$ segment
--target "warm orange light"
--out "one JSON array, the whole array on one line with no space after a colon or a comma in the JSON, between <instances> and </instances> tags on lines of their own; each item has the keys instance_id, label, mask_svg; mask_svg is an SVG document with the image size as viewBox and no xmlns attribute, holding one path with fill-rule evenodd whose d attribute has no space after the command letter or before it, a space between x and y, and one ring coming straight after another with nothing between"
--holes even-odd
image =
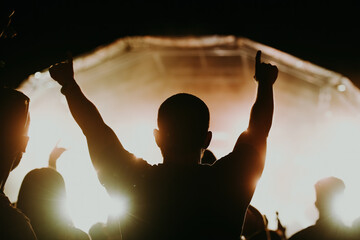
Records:
<instances>
[{"instance_id":1,"label":"warm orange light","mask_svg":"<svg viewBox=\"0 0 360 240\"><path fill-rule=\"evenodd\" d=\"M252 104L255 98L257 84L253 80L253 58L257 50L261 48L265 59L279 66L279 80L275 84L275 109L273 125L269 135L266 165L251 203L269 218L269 228L276 228L276 210L289 235L315 222L318 216L314 203L315 198L314 183L322 177L333 176L341 178L346 185L343 208L336 207L346 222L351 222L356 216L360 216L358 186L360 179L358 172L360 149L357 145L360 141L359 108L357 104L359 92L346 83L346 79L338 74L247 39L225 38L216 46L217 37L206 41L180 41L165 39L159 42L157 38L139 38L120 40L112 45L102 48L87 56L75 59L75 77L86 96L97 106L105 121L115 132L126 149L153 164L161 162L162 157L153 137L153 130L156 126L157 110L162 101L174 93L185 92L197 95L208 104L211 114L210 130L214 133L209 149L219 158L229 153L233 148L239 134L247 128ZM66 182L70 212L76 226L86 231L94 223L100 221L105 222L109 213L114 212L111 201L105 190L100 184L90 161L85 138L70 114L65 99L60 93L60 87L50 79L47 72L35 74L24 89L31 99L30 106L31 121L29 146L19 167L11 174L7 184L6 191L11 200L15 201L22 178L30 169L47 166L47 158L55 144L61 139L60 145L68 149L59 160L58 167ZM206 48L194 48L204 43Z\"/></svg>"}]
</instances>

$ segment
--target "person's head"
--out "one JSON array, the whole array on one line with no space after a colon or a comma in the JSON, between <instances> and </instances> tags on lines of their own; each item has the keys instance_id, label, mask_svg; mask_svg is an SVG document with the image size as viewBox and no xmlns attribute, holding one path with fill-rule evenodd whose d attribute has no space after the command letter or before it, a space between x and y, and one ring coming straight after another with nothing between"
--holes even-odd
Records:
<instances>
[{"instance_id":1,"label":"person's head","mask_svg":"<svg viewBox=\"0 0 360 240\"><path fill-rule=\"evenodd\" d=\"M344 190L345 190L345 186L344 182L340 179L335 177L326 177L316 182L315 186L316 196L316 200L315 204L317 208L319 211L320 217L323 215L333 215L334 209L333 210L334 204L334 200L342 194L343 194Z\"/></svg>"},{"instance_id":2,"label":"person's head","mask_svg":"<svg viewBox=\"0 0 360 240\"><path fill-rule=\"evenodd\" d=\"M242 234L246 239L254 238L255 239L260 239L264 236L266 236L266 222L264 217L258 209L251 205L249 205L245 216Z\"/></svg>"},{"instance_id":3,"label":"person's head","mask_svg":"<svg viewBox=\"0 0 360 240\"><path fill-rule=\"evenodd\" d=\"M211 137L211 132L208 131L210 118L209 110L205 103L200 99L193 95L185 93L180 93L170 97L163 102L159 108L157 121L158 125L158 129L154 130L155 139L157 144L160 148L165 161L167 159L171 159L175 156L183 156L192 155L200 153L201 157L203 150L207 148L210 143ZM199 158L196 163L200 162L200 156Z\"/></svg>"},{"instance_id":4,"label":"person's head","mask_svg":"<svg viewBox=\"0 0 360 240\"><path fill-rule=\"evenodd\" d=\"M109 239L108 234L107 236L106 224L105 224L101 222L97 222L90 227L89 231L89 235L90 235L92 240L105 240Z\"/></svg>"},{"instance_id":5,"label":"person's head","mask_svg":"<svg viewBox=\"0 0 360 240\"><path fill-rule=\"evenodd\" d=\"M27 145L28 139L27 135L29 123L29 115L28 111L29 107L29 98L21 92L13 89L0 87L0 160L0 172L2 184L3 185L10 171L14 169L19 163Z\"/></svg>"},{"instance_id":6,"label":"person's head","mask_svg":"<svg viewBox=\"0 0 360 240\"><path fill-rule=\"evenodd\" d=\"M51 168L41 168L39 169L34 169L27 173L23 180L20 188L16 205L23 213L29 217L36 233L44 228L48 229L57 226L69 225L71 222L66 210L66 196L65 183L60 173Z\"/></svg>"}]
</instances>

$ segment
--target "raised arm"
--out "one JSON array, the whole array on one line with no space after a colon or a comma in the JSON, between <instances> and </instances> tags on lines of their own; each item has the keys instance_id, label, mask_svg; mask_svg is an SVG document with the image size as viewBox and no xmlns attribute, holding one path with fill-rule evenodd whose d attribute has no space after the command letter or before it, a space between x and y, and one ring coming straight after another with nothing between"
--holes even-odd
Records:
<instances>
[{"instance_id":1,"label":"raised arm","mask_svg":"<svg viewBox=\"0 0 360 240\"><path fill-rule=\"evenodd\" d=\"M109 179L113 176L127 176L121 172L127 172L136 162L135 157L124 149L115 133L113 131L103 120L98 110L92 102L87 99L74 79L73 65L71 56L69 56L68 60L51 66L49 70L51 77L62 86L61 91L65 96L72 115L86 137L88 145L90 156L93 164L98 173L99 178L102 183L105 184L110 181L114 181L114 179Z\"/></svg>"},{"instance_id":2,"label":"raised arm","mask_svg":"<svg viewBox=\"0 0 360 240\"><path fill-rule=\"evenodd\" d=\"M255 70L255 79L258 83L257 96L256 100L252 108L250 117L249 126L247 130L254 135L259 138L267 138L269 132L272 124L273 112L274 107L273 96L273 85L276 80L278 75L278 71L277 67L270 64L262 63L261 60L261 51L258 51L256 55Z\"/></svg>"},{"instance_id":3,"label":"raised arm","mask_svg":"<svg viewBox=\"0 0 360 240\"><path fill-rule=\"evenodd\" d=\"M254 105L252 106L249 123L247 130L241 134L235 146L235 151L239 144L246 143L250 144L258 150L263 150L263 144L265 143L272 124L273 112L274 108L273 93L273 85L276 80L278 75L278 71L277 67L272 65L261 62L261 51L258 51L256 55L255 62L255 75L254 77L258 84L257 93L256 99Z\"/></svg>"},{"instance_id":4,"label":"raised arm","mask_svg":"<svg viewBox=\"0 0 360 240\"><path fill-rule=\"evenodd\" d=\"M255 79L258 84L256 100L251 110L249 125L246 131L243 132L238 139L233 151L234 153L241 151L243 144L251 145L254 150L260 155L255 162L244 163L251 167L249 170L256 176L260 176L264 167L266 151L266 140L272 124L274 106L273 95L273 85L277 79L278 73L277 67L272 65L261 62L261 51L258 51L255 60Z\"/></svg>"},{"instance_id":5,"label":"raised arm","mask_svg":"<svg viewBox=\"0 0 360 240\"><path fill-rule=\"evenodd\" d=\"M56 170L57 168L57 161L60 156L66 151L66 149L62 147L58 147L58 145L57 143L51 152L49 156L48 165L48 167L52 168Z\"/></svg>"},{"instance_id":6,"label":"raised arm","mask_svg":"<svg viewBox=\"0 0 360 240\"><path fill-rule=\"evenodd\" d=\"M72 115L76 121L86 137L91 137L100 133L107 127L102 118L100 114L94 104L88 100L82 92L80 88L77 84L74 78L73 64L71 55L69 56L67 61L61 62L51 66L49 70L51 77L56 81L62 86L61 91L65 96L70 109Z\"/></svg>"},{"instance_id":7,"label":"raised arm","mask_svg":"<svg viewBox=\"0 0 360 240\"><path fill-rule=\"evenodd\" d=\"M239 137L232 152L226 156L218 160L212 165L215 169L218 168L221 178L227 179L229 186L233 186L235 200L244 204L244 207L247 207L251 200L257 185L258 181L262 174L265 165L266 143L268 134L271 127L274 107L273 98L273 85L277 77L278 73L277 67L270 64L261 63L261 52L258 50L255 60L255 79L258 84L256 100L251 110L249 125L247 129Z\"/></svg>"}]
</instances>

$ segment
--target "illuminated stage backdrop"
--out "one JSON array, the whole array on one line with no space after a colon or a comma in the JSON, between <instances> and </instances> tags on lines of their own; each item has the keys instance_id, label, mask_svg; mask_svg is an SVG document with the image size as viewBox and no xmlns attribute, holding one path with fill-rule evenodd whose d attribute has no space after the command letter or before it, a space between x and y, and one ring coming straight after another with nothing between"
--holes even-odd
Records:
<instances>
[{"instance_id":1,"label":"illuminated stage backdrop","mask_svg":"<svg viewBox=\"0 0 360 240\"><path fill-rule=\"evenodd\" d=\"M216 36L171 38L150 36L123 38L107 46L103 46L83 56L77 56L74 61L75 77L87 97L95 103L107 124L112 127L127 150L153 164L161 162L161 154L155 143L152 133L156 125L157 110L162 101L174 93L187 92L197 95L208 104L211 114L210 128L213 132L213 140L209 148L220 158L231 151L239 134L247 128L251 106L255 100L256 83L253 79L255 54L258 49L263 52L263 60L277 65L280 71L278 80L275 84L275 109L273 125L269 137L266 167L253 199L252 204L268 217L270 228L276 228L275 211L279 212L280 219L287 228L288 235L315 222L316 218L314 183L322 177L332 175L343 179L347 187L345 202L337 209L348 224L360 214L357 203L360 199L357 188L360 178L358 171L360 132L359 122L360 110L360 93L346 77L245 38L230 36ZM105 221L108 213L114 212L114 206L99 183L89 158L85 139L80 129L72 118L58 84L49 78L49 73L45 70L31 76L20 88L31 98L30 109L31 113L30 142L21 165L12 174L5 190L14 202L22 179L30 169L47 166L48 155L56 143L68 149L58 161L58 170L65 178L70 209L75 225L85 230L98 221Z\"/></svg>"}]
</instances>

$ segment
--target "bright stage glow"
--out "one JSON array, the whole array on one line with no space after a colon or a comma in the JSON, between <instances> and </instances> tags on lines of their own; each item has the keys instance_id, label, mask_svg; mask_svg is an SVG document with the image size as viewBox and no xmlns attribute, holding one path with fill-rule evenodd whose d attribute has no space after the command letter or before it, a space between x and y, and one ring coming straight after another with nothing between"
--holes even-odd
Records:
<instances>
[{"instance_id":1,"label":"bright stage glow","mask_svg":"<svg viewBox=\"0 0 360 240\"><path fill-rule=\"evenodd\" d=\"M342 92L346 91L346 86L342 84L339 84L337 87L338 91Z\"/></svg>"},{"instance_id":2,"label":"bright stage glow","mask_svg":"<svg viewBox=\"0 0 360 240\"><path fill-rule=\"evenodd\" d=\"M296 144L290 149L284 149L284 139L276 139L270 136L268 148L267 161L263 175L257 187L252 203L256 207L269 218L269 226L272 230L277 228L275 210L279 210L280 220L288 226L287 233L290 235L299 230L315 223L318 217L318 212L314 204L316 200L314 184L319 180L325 177L334 176L343 180L346 186L344 194L335 201L333 210L341 219L346 225L350 226L355 219L360 216L360 209L358 203L360 199L358 192L358 183L360 182L358 157L360 156L360 150L358 146L360 135L360 127L355 119L342 116L336 117L332 117L331 121L322 124L317 133L302 139L292 139L293 142L299 141L306 144L305 151L301 149L294 159L287 159L288 151L296 151L297 146Z\"/></svg>"},{"instance_id":3,"label":"bright stage glow","mask_svg":"<svg viewBox=\"0 0 360 240\"><path fill-rule=\"evenodd\" d=\"M109 202L110 203L108 206L108 213L113 217L124 217L127 212L129 208L129 203L128 199L122 196L116 196L118 197L112 196Z\"/></svg>"},{"instance_id":4,"label":"bright stage glow","mask_svg":"<svg viewBox=\"0 0 360 240\"><path fill-rule=\"evenodd\" d=\"M42 73L40 72L36 72L34 75L34 76L36 79L40 79L42 75Z\"/></svg>"},{"instance_id":5,"label":"bright stage glow","mask_svg":"<svg viewBox=\"0 0 360 240\"><path fill-rule=\"evenodd\" d=\"M346 195L338 196L334 201L333 210L335 214L335 216L339 216L341 221L346 225L350 227L351 227L352 224L354 220L360 216L358 211L355 211L358 204L359 199L352 196L348 193Z\"/></svg>"},{"instance_id":6,"label":"bright stage glow","mask_svg":"<svg viewBox=\"0 0 360 240\"><path fill-rule=\"evenodd\" d=\"M274 137L270 135L268 148L267 161L263 175L258 184L252 203L256 207L269 218L269 228L276 229L275 211L279 211L281 220L285 225L295 220L303 223L301 228L314 223L317 217L317 211L314 205L315 199L314 183L322 177L333 175L343 179L346 185L344 197L339 200L335 209L348 226L360 213L358 208L359 196L357 192L357 185L360 179L357 173L358 168L350 166L360 155L360 150L357 145L360 132L356 122L350 119L337 119L333 117L329 123L323 124L320 133L313 135L310 142L307 138L297 140L301 142L307 142L306 150L298 154L295 159L288 160L287 155L296 145L289 149L283 149L285 139ZM41 108L37 109L33 105L31 123L29 133L31 140L22 163L12 176L18 175L16 179L12 177L10 181L15 186L14 179L20 185L23 174L34 168L47 166L48 155L60 138L59 146L64 147L68 150L58 159L58 170L64 177L66 184L68 200L69 212L76 226L86 231L96 222L106 222L109 215L122 215L131 202L127 202L125 196L121 196L117 199L110 198L97 179L96 173L91 164L88 153L85 139L81 131L76 125L65 107L57 111L48 111L44 114ZM152 131L156 126L153 120L146 121L142 119L133 122L133 127L121 128L116 131L124 145L128 150L143 158L152 160L161 159L161 156L153 138ZM239 133L227 133L214 131L214 139L211 148L218 158L226 154L221 143L225 141L234 143ZM247 120L235 122L236 128L246 128ZM12 199L16 199L17 192L11 192ZM311 147L316 141L321 143L315 148ZM352 156L345 156L345 152L353 152ZM343 139L347 140L345 145L340 145Z\"/></svg>"},{"instance_id":7,"label":"bright stage glow","mask_svg":"<svg viewBox=\"0 0 360 240\"><path fill-rule=\"evenodd\" d=\"M246 41L237 49L221 48L194 50L184 48L158 51L154 48L127 48L131 41L126 41L121 49L116 45L75 61L73 65L83 67L76 71L76 78L84 93L97 106L105 121L115 132L126 149L154 165L163 159L153 137L158 107L164 99L177 92L187 92L197 95L208 104L211 114L210 130L214 133L209 149L219 158L231 151L240 133L246 129L252 104L255 100L256 84L253 80L253 56L259 48L274 63L279 60L279 78L274 88L275 108L273 124L268 140L267 159L263 175L259 181L251 204L268 217L270 229L276 229L276 212L289 235L316 222L318 214L315 204L314 184L323 177L334 176L342 179L346 186L343 198L339 200L334 208L348 225L360 215L358 187L360 180L359 170L360 140L359 109L354 102L359 93L346 84L337 85L341 76L316 67L309 63L257 45L251 46ZM112 200L98 180L90 160L85 138L71 116L64 97L60 93L60 87L50 79L47 72L34 74L33 82L28 86L30 101L30 141L23 159L19 166L10 176L5 190L12 201L16 201L18 190L24 175L33 168L45 167L51 150L60 139L59 146L68 149L58 161L58 170L65 179L70 214L76 226L86 231L96 222L105 222L110 214L123 211L120 203ZM125 201L125 208L131 207L131 201ZM128 196L119 196L122 200Z\"/></svg>"},{"instance_id":8,"label":"bright stage glow","mask_svg":"<svg viewBox=\"0 0 360 240\"><path fill-rule=\"evenodd\" d=\"M6 191L12 202L16 201L19 188L22 180L26 173L35 168L47 167L49 154L56 144L67 149L57 161L57 170L61 173L65 180L67 195L67 206L60 206L64 213L66 208L76 227L86 231L96 222L106 222L109 216L122 216L126 211L129 204L124 196L119 196L111 199L97 178L96 172L92 167L87 149L86 141L81 131L72 119L63 104L54 108L50 107L45 113L40 105L36 105L31 107L31 122L29 132L30 141L25 154L19 167L13 171L8 181ZM52 105L51 100L46 103Z\"/></svg>"}]
</instances>

